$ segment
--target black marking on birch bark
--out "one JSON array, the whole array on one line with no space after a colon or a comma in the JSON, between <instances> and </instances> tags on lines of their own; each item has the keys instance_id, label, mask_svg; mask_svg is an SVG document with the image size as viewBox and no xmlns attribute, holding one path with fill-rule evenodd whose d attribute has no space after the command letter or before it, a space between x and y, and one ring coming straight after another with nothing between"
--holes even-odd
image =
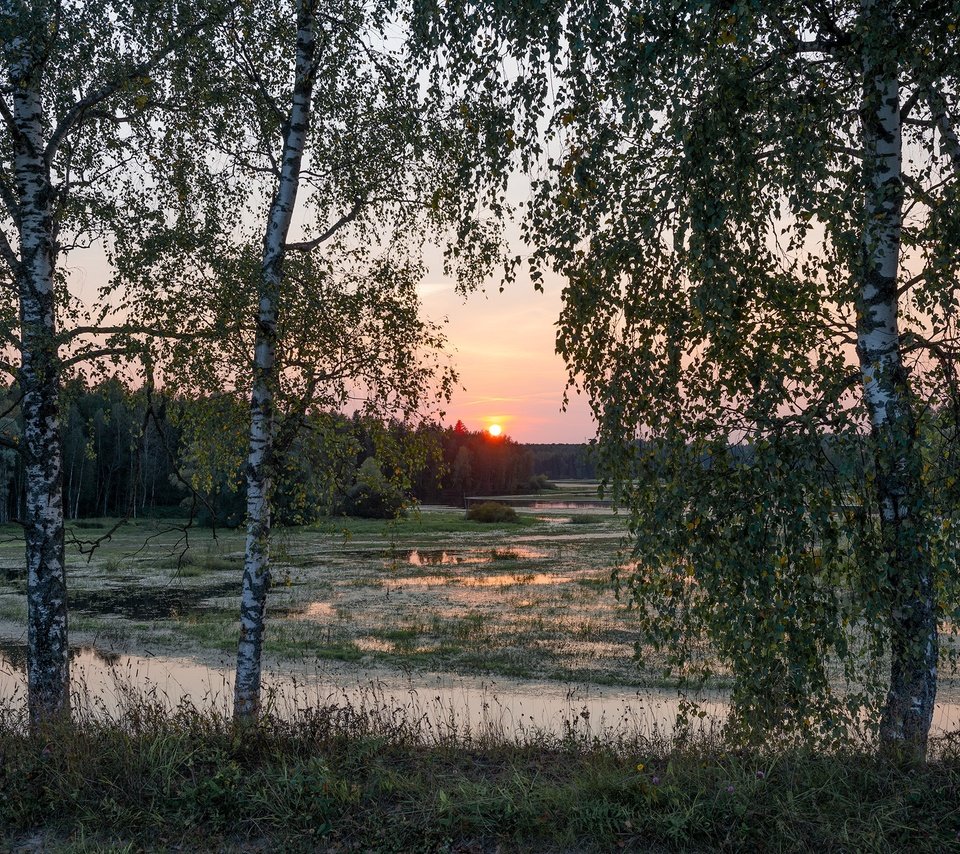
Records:
<instances>
[{"instance_id":1,"label":"black marking on birch bark","mask_svg":"<svg viewBox=\"0 0 960 854\"><path fill-rule=\"evenodd\" d=\"M239 721L254 719L259 712L262 650L265 626L266 600L270 579L270 538L274 459L274 416L273 395L276 382L276 325L283 270L284 248L296 200L301 163L308 129L315 70L313 59L315 43L313 31L315 9L313 0L304 0L298 6L298 28L296 50L296 75L291 110L283 132L283 152L280 178L271 202L264 236L250 410L251 420L247 475L247 535L241 604L241 626L238 647L234 705L234 718Z\"/></svg>"},{"instance_id":2,"label":"black marking on birch bark","mask_svg":"<svg viewBox=\"0 0 960 854\"><path fill-rule=\"evenodd\" d=\"M931 567L924 555L924 533L921 513L920 452L908 374L903 363L898 330L897 281L902 220L901 139L898 73L882 50L885 36L892 32L888 4L865 1L864 11L877 44L864 45L862 129L864 142L865 196L862 253L857 300L857 349L863 378L864 400L870 416L883 549L891 575L886 582L890 630L890 683L881 722L882 741L924 757L936 693L938 642Z\"/></svg>"}]
</instances>

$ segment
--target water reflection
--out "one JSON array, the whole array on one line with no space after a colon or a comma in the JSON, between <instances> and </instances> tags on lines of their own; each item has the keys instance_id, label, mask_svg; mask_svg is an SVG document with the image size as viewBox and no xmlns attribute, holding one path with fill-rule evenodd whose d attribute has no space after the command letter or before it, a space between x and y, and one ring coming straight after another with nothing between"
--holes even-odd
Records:
<instances>
[{"instance_id":1,"label":"water reflection","mask_svg":"<svg viewBox=\"0 0 960 854\"><path fill-rule=\"evenodd\" d=\"M294 619L333 619L336 615L336 608L329 602L316 601L307 604L304 609L297 611L290 611L289 616Z\"/></svg>"},{"instance_id":2,"label":"water reflection","mask_svg":"<svg viewBox=\"0 0 960 854\"><path fill-rule=\"evenodd\" d=\"M11 669L25 671L27 663L27 646L25 642L6 639L0 639L0 665L5 671ZM120 654L110 650L104 650L90 646L79 646L68 649L71 662L82 660L86 657L92 656L106 666L111 666L117 663L121 658Z\"/></svg>"},{"instance_id":3,"label":"water reflection","mask_svg":"<svg viewBox=\"0 0 960 854\"><path fill-rule=\"evenodd\" d=\"M460 554L443 550L426 550L414 549L408 554L407 561L409 565L419 567L423 566L473 564L489 563L493 559L489 554L485 555L473 553Z\"/></svg>"},{"instance_id":4,"label":"water reflection","mask_svg":"<svg viewBox=\"0 0 960 854\"><path fill-rule=\"evenodd\" d=\"M612 504L609 500L584 498L580 499L574 498L564 499L508 497L496 497L495 499L477 498L470 498L471 503L487 500L495 500L500 503L520 508L539 510L576 510L586 512L603 513L608 514L612 512Z\"/></svg>"},{"instance_id":5,"label":"water reflection","mask_svg":"<svg viewBox=\"0 0 960 854\"><path fill-rule=\"evenodd\" d=\"M597 501L551 501L535 500L523 505L536 510L579 510L587 512L605 513L612 511L612 506L609 502Z\"/></svg>"},{"instance_id":6,"label":"water reflection","mask_svg":"<svg viewBox=\"0 0 960 854\"><path fill-rule=\"evenodd\" d=\"M508 573L496 575L427 575L393 579L390 583L392 587L430 587L444 585L454 585L468 587L503 587L519 585L547 585L569 583L572 577L546 573Z\"/></svg>"},{"instance_id":7,"label":"water reflection","mask_svg":"<svg viewBox=\"0 0 960 854\"><path fill-rule=\"evenodd\" d=\"M505 679L491 680L445 675L348 674L303 668L297 673L267 673L263 682L273 710L292 715L307 707L349 704L388 723L400 714L410 722L424 723L424 735L441 737L455 726L457 731L524 739L545 732L563 736L572 730L586 735L670 735L680 706L677 696L668 692L652 690L640 692L619 688L576 686ZM229 714L234 681L231 670L208 667L187 659L131 656L84 646L71 651L72 688L77 709L115 714L142 694L174 708L183 699ZM0 643L0 701L23 703L25 696L23 644ZM960 729L960 704L938 703L932 733L935 737ZM722 696L717 695L700 700L706 715L696 723L704 731L721 726L728 707Z\"/></svg>"},{"instance_id":8,"label":"water reflection","mask_svg":"<svg viewBox=\"0 0 960 854\"><path fill-rule=\"evenodd\" d=\"M521 546L510 546L501 548L468 550L464 551L414 549L407 555L407 563L412 566L449 566L479 564L508 561L533 560L547 557L547 553L543 551Z\"/></svg>"},{"instance_id":9,"label":"water reflection","mask_svg":"<svg viewBox=\"0 0 960 854\"><path fill-rule=\"evenodd\" d=\"M405 677L392 674L352 675L315 671L292 675L267 673L263 688L274 710L292 715L303 708L334 704L350 705L388 723L401 713L410 723L423 724L425 737L456 731L521 738L543 732L562 735L573 729L584 734L670 732L679 707L675 697L612 689L434 675ZM90 647L73 650L71 676L75 708L114 715L141 694L173 708L183 699L229 714L233 695L233 671L207 667L185 659L104 654ZM25 695L24 670L3 651L0 655L0 701L23 702ZM701 725L714 726L722 717L725 705L719 700L707 704L708 717Z\"/></svg>"}]
</instances>

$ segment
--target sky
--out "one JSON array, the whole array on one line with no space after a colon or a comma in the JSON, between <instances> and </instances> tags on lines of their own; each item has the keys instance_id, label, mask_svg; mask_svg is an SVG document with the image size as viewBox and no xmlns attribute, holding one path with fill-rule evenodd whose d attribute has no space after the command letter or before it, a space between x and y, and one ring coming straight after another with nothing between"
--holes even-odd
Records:
<instances>
[{"instance_id":1,"label":"sky","mask_svg":"<svg viewBox=\"0 0 960 854\"><path fill-rule=\"evenodd\" d=\"M567 374L562 358L555 353L555 324L561 311L561 283L553 277L545 282L545 292L537 292L529 282L517 281L498 293L498 283L490 283L485 293L475 293L465 298L456 294L452 283L428 280L419 287L425 314L433 320L449 319L446 330L462 388L457 391L447 409L447 421L452 424L459 419L471 430L487 429L492 423L500 424L508 436L523 443L586 442L595 432L586 399L572 391L566 412L561 411Z\"/></svg>"},{"instance_id":2,"label":"sky","mask_svg":"<svg viewBox=\"0 0 960 854\"><path fill-rule=\"evenodd\" d=\"M446 410L446 423L451 426L461 419L469 430L483 430L499 423L507 436L521 443L577 443L589 441L595 432L587 401L571 390L567 411L561 411L567 374L562 358L555 353L555 325L561 310L561 281L554 276L545 275L544 292L537 292L529 281L521 279L499 292L499 281L489 281L484 292L476 292L465 298L456 293L453 281L428 277L419 287L425 316L436 322L447 319L445 330L454 367L460 375L459 386ZM97 247L73 253L66 262L73 292L88 304L95 304L97 288L110 276L102 248ZM440 267L439 259L429 258L430 267Z\"/></svg>"}]
</instances>

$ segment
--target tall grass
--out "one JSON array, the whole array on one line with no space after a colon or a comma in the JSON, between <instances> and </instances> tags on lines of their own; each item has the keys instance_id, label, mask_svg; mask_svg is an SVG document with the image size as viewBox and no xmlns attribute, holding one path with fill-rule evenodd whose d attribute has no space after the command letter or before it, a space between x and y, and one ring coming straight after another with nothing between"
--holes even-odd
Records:
<instances>
[{"instance_id":1,"label":"tall grass","mask_svg":"<svg viewBox=\"0 0 960 854\"><path fill-rule=\"evenodd\" d=\"M238 733L223 713L184 702L173 708L155 696L128 692L119 712L109 715L87 706L73 726L60 726L30 738L19 706L0 708L0 820L7 849L40 838L44 851L151 850L528 851L809 851L960 850L960 752L951 741L940 746L937 760L921 768L899 768L855 747L830 753L771 745L746 750L728 743L716 732L675 740L662 733L593 735L574 716L559 736L531 730L509 738L494 725L481 730L396 708L374 690L363 698L281 709L273 697L259 726Z\"/></svg>"}]
</instances>

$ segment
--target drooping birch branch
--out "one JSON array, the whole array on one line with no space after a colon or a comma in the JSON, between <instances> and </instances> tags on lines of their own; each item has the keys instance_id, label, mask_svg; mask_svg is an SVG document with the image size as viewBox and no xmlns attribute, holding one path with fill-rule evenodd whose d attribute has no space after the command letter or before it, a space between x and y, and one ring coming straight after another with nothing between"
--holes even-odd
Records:
<instances>
[{"instance_id":1,"label":"drooping birch branch","mask_svg":"<svg viewBox=\"0 0 960 854\"><path fill-rule=\"evenodd\" d=\"M10 243L6 233L0 228L0 256L10 269L14 273L19 265L19 260Z\"/></svg>"},{"instance_id":2,"label":"drooping birch branch","mask_svg":"<svg viewBox=\"0 0 960 854\"><path fill-rule=\"evenodd\" d=\"M301 251L306 252L316 248L334 236L338 231L357 218L367 203L366 198L357 198L351 208L321 234L315 238L307 241L285 244L285 250Z\"/></svg>"},{"instance_id":3,"label":"drooping birch branch","mask_svg":"<svg viewBox=\"0 0 960 854\"><path fill-rule=\"evenodd\" d=\"M209 329L186 332L170 329L132 324L109 327L105 326L77 326L61 331L56 338L59 343L64 343L84 335L120 336L125 335L144 335L157 338L164 338L178 340L191 340L199 338L216 339L220 338L220 333L214 330Z\"/></svg>"}]
</instances>

